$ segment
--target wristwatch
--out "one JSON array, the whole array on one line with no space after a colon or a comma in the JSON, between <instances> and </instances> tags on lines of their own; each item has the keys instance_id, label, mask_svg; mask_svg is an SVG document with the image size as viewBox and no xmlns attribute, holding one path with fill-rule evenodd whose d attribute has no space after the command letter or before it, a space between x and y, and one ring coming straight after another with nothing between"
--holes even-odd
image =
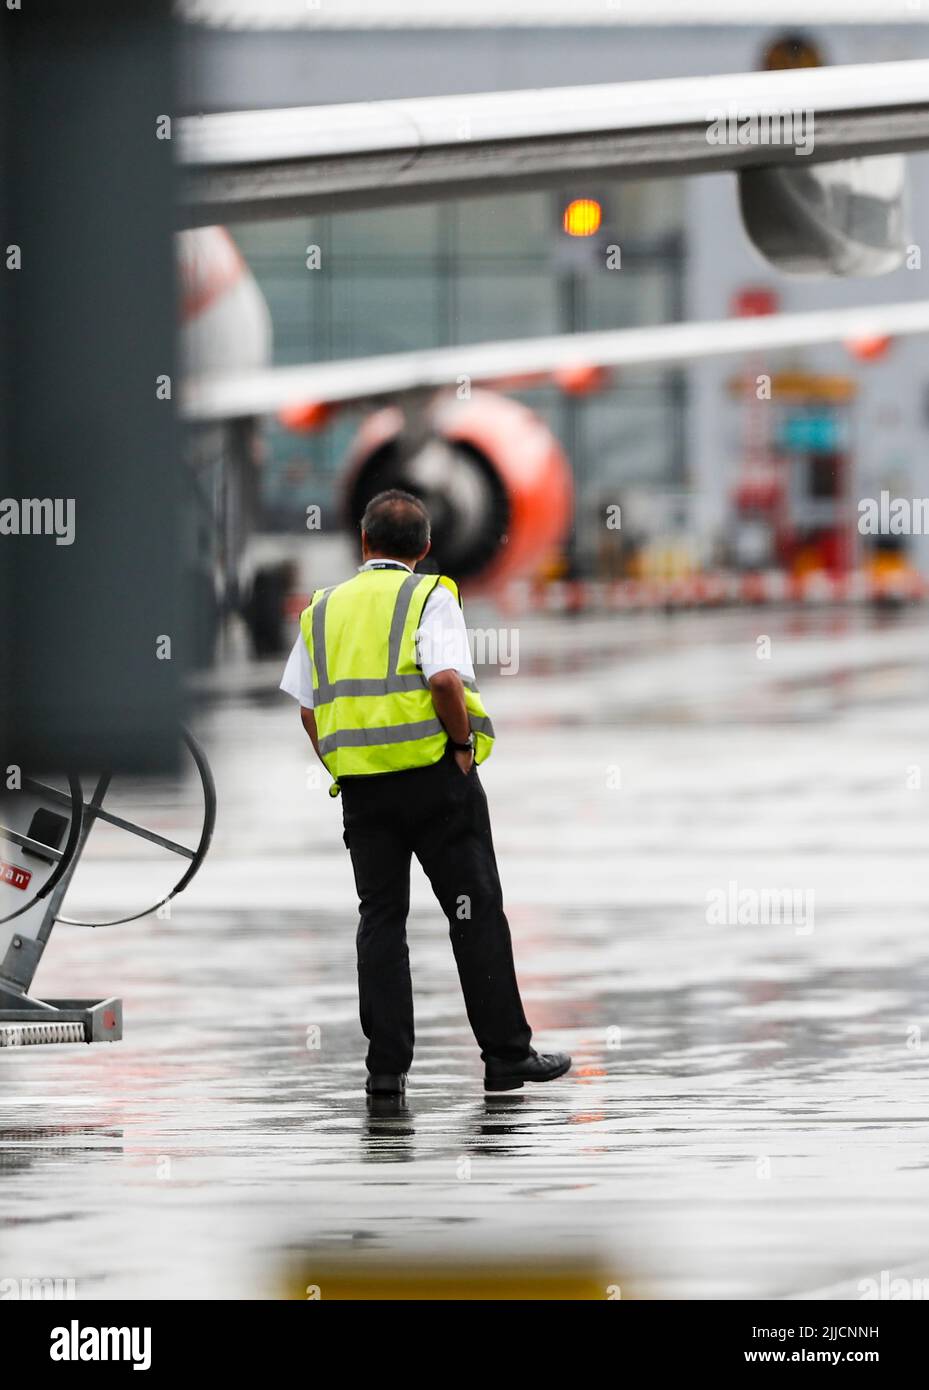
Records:
<instances>
[{"instance_id":1,"label":"wristwatch","mask_svg":"<svg viewBox=\"0 0 929 1390\"><path fill-rule=\"evenodd\" d=\"M457 742L449 738L449 744L454 751L467 752L474 752L474 734L470 733L467 742Z\"/></svg>"}]
</instances>

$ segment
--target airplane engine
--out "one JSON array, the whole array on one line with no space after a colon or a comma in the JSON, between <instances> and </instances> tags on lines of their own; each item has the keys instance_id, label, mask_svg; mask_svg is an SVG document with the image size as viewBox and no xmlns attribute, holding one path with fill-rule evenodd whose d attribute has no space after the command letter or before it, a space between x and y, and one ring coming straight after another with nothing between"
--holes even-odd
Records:
<instances>
[{"instance_id":1,"label":"airplane engine","mask_svg":"<svg viewBox=\"0 0 929 1390\"><path fill-rule=\"evenodd\" d=\"M465 401L446 394L436 398L411 429L397 406L380 409L365 420L350 451L344 483L345 519L356 531L368 500L378 492L396 486L423 498L432 520L432 562L473 591L490 588L504 580L536 574L569 529L572 507L572 473L560 445L542 420L522 404L489 391L476 391Z\"/></svg>"}]
</instances>

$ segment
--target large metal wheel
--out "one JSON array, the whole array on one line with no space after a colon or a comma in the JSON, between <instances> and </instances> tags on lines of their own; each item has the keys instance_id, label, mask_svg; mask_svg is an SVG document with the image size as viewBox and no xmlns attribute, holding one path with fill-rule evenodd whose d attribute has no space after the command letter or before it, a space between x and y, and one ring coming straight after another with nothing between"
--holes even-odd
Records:
<instances>
[{"instance_id":1,"label":"large metal wheel","mask_svg":"<svg viewBox=\"0 0 929 1390\"><path fill-rule=\"evenodd\" d=\"M216 814L216 792L212 773L202 747L186 727L182 732L184 742L190 752L199 775L203 797L203 826L198 844L194 850L104 810L102 803L109 781L108 776L101 779L90 802L84 808L87 816L93 820L99 819L169 850L190 861L187 868L169 892L156 903L134 913L105 921L90 922L62 915L56 916L56 921L68 925L94 928L118 925L136 921L157 911L184 890L197 874L208 852L214 831Z\"/></svg>"}]
</instances>

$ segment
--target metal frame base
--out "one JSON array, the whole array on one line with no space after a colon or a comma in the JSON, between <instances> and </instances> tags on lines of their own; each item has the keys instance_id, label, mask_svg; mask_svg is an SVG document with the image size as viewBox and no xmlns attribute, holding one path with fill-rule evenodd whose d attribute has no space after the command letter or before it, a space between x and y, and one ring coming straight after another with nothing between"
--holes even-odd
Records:
<instances>
[{"instance_id":1,"label":"metal frame base","mask_svg":"<svg viewBox=\"0 0 929 1390\"><path fill-rule=\"evenodd\" d=\"M122 1001L114 997L98 1000L53 999L45 1001L14 995L0 988L0 1047L26 1046L43 1044L83 1042L87 1043L116 1041L122 1039Z\"/></svg>"}]
</instances>

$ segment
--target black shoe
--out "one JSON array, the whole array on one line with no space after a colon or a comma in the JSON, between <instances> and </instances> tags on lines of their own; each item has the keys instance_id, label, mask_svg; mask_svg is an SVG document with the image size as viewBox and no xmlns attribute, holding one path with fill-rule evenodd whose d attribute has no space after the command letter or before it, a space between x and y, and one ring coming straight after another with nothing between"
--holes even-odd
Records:
<instances>
[{"instance_id":1,"label":"black shoe","mask_svg":"<svg viewBox=\"0 0 929 1390\"><path fill-rule=\"evenodd\" d=\"M369 1073L366 1083L365 1089L368 1095L391 1096L404 1095L406 1086L406 1074L381 1074Z\"/></svg>"},{"instance_id":2,"label":"black shoe","mask_svg":"<svg viewBox=\"0 0 929 1390\"><path fill-rule=\"evenodd\" d=\"M531 1051L527 1057L516 1062L488 1057L485 1063L485 1079L484 1086L486 1091L505 1091L521 1088L525 1082L548 1082L563 1075L571 1068L572 1060L568 1053L540 1054Z\"/></svg>"}]
</instances>

